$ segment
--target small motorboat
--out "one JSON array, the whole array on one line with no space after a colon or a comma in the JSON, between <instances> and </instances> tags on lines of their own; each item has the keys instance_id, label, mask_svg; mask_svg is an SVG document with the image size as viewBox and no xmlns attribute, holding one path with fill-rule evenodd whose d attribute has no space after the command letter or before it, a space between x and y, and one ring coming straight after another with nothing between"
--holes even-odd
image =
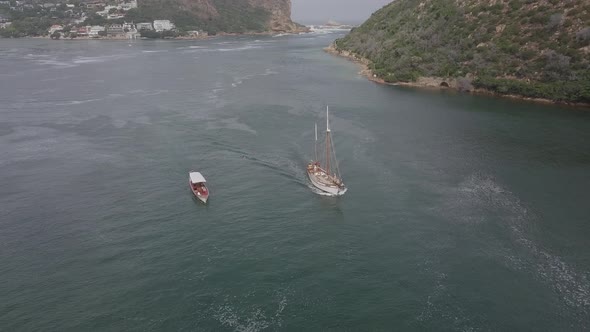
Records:
<instances>
[{"instance_id":1,"label":"small motorboat","mask_svg":"<svg viewBox=\"0 0 590 332\"><path fill-rule=\"evenodd\" d=\"M206 185L206 180L200 172L195 172L191 171L189 174L189 184L192 191L196 198L197 198L204 203L207 203L208 198L210 193Z\"/></svg>"}]
</instances>

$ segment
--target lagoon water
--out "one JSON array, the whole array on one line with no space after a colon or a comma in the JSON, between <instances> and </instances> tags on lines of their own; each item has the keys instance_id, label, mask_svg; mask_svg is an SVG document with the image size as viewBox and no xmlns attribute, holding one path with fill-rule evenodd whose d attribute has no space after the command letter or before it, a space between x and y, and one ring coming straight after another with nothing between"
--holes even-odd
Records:
<instances>
[{"instance_id":1,"label":"lagoon water","mask_svg":"<svg viewBox=\"0 0 590 332\"><path fill-rule=\"evenodd\" d=\"M0 40L0 330L7 331L425 331L524 331L590 330L590 111L487 97L377 85L358 76L356 65L322 51L339 33L315 34L297 36L217 38L205 41L84 41ZM311 188L303 170L313 151L313 123L323 126L325 104L330 104L335 146L348 193L340 198L322 196ZM192 199L187 182L190 169L201 170L208 179L212 197L207 207Z\"/></svg>"}]
</instances>

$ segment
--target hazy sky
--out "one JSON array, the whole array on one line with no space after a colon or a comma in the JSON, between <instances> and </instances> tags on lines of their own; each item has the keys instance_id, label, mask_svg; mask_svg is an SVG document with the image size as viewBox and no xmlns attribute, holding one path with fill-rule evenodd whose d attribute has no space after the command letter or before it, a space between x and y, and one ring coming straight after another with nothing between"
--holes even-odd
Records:
<instances>
[{"instance_id":1,"label":"hazy sky","mask_svg":"<svg viewBox=\"0 0 590 332\"><path fill-rule=\"evenodd\" d=\"M371 15L376 10L391 2L393 0L292 0L292 15L294 20L303 23L318 23L325 22L330 19L338 21L348 22L352 21L354 22L363 21Z\"/></svg>"}]
</instances>

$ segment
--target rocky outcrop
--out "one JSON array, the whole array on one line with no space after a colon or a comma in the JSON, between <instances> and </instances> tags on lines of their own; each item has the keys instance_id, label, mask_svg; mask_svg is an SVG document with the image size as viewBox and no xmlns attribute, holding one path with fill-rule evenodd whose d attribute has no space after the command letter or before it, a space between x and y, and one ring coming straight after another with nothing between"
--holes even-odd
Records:
<instances>
[{"instance_id":1,"label":"rocky outcrop","mask_svg":"<svg viewBox=\"0 0 590 332\"><path fill-rule=\"evenodd\" d=\"M194 13L199 16L206 19L215 18L219 16L217 10L211 0L181 0L181 2L190 12Z\"/></svg>"},{"instance_id":2,"label":"rocky outcrop","mask_svg":"<svg viewBox=\"0 0 590 332\"><path fill-rule=\"evenodd\" d=\"M250 4L255 7L262 8L267 11L270 15L268 26L271 31L278 32L295 32L305 30L307 28L295 23L291 19L291 0L249 0Z\"/></svg>"}]
</instances>

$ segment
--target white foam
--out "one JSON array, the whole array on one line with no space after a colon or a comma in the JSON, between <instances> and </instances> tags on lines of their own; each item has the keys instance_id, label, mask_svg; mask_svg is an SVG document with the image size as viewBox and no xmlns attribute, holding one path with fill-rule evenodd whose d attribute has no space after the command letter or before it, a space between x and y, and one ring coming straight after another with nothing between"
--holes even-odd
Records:
<instances>
[{"instance_id":1,"label":"white foam","mask_svg":"<svg viewBox=\"0 0 590 332\"><path fill-rule=\"evenodd\" d=\"M317 188L310 183L307 184L308 188L310 188L312 192L316 194L321 196L334 197L338 197L337 195L331 194L323 191Z\"/></svg>"},{"instance_id":2,"label":"white foam","mask_svg":"<svg viewBox=\"0 0 590 332\"><path fill-rule=\"evenodd\" d=\"M265 71L265 73L261 75L265 76L278 74L278 72L273 70L269 68L268 67Z\"/></svg>"},{"instance_id":3,"label":"white foam","mask_svg":"<svg viewBox=\"0 0 590 332\"><path fill-rule=\"evenodd\" d=\"M520 270L524 269L531 271L534 275L552 288L565 304L586 314L590 313L590 281L587 273L578 271L567 263L560 257L550 252L534 241L526 231L537 217L516 197L508 190L497 183L492 177L478 174L472 174L460 185L458 190L459 196L453 199L458 205L453 206L458 210L454 217L463 219L469 222L473 221L482 222L486 220L483 211L490 209L505 222L511 239L518 246L525 249L530 257L521 259L510 253L511 249L505 255L506 264L510 266L517 264L516 268Z\"/></svg>"},{"instance_id":4,"label":"white foam","mask_svg":"<svg viewBox=\"0 0 590 332\"><path fill-rule=\"evenodd\" d=\"M36 54L28 54L27 53L26 58L44 58L49 57L52 55Z\"/></svg>"},{"instance_id":5,"label":"white foam","mask_svg":"<svg viewBox=\"0 0 590 332\"><path fill-rule=\"evenodd\" d=\"M85 57L83 56L75 57L72 62L75 64L84 64L97 63L101 63L109 61L118 60L131 57L133 55L129 54L117 54L113 55L96 56L92 57Z\"/></svg>"},{"instance_id":6,"label":"white foam","mask_svg":"<svg viewBox=\"0 0 590 332\"><path fill-rule=\"evenodd\" d=\"M167 93L170 91L168 90L154 90L156 91L149 92L145 92L141 95L144 96L153 96L162 94Z\"/></svg>"},{"instance_id":7,"label":"white foam","mask_svg":"<svg viewBox=\"0 0 590 332\"><path fill-rule=\"evenodd\" d=\"M207 129L215 129L213 130L222 129L226 129L237 130L247 132L257 136L257 131L252 128L246 124L239 122L237 118L230 118L226 119L220 120L214 123L208 123Z\"/></svg>"},{"instance_id":8,"label":"white foam","mask_svg":"<svg viewBox=\"0 0 590 332\"><path fill-rule=\"evenodd\" d=\"M266 330L273 327L276 329L282 327L282 320L281 315L287 305L287 299L284 295L279 299L277 309L274 313L268 312L269 318L262 309L255 307L245 312L236 311L231 305L227 304L218 307L213 316L218 321L224 326L240 332L254 332Z\"/></svg>"},{"instance_id":9,"label":"white foam","mask_svg":"<svg viewBox=\"0 0 590 332\"><path fill-rule=\"evenodd\" d=\"M216 49L213 51L225 52L229 52L244 51L249 50L262 48L261 46L249 45L246 46L233 48L224 48Z\"/></svg>"},{"instance_id":10,"label":"white foam","mask_svg":"<svg viewBox=\"0 0 590 332\"><path fill-rule=\"evenodd\" d=\"M103 100L102 98L100 99L95 99L79 100L75 100L67 102L62 103L58 103L55 105L60 106L67 106L78 105L93 102Z\"/></svg>"},{"instance_id":11,"label":"white foam","mask_svg":"<svg viewBox=\"0 0 590 332\"><path fill-rule=\"evenodd\" d=\"M266 76L278 74L278 72L271 70L273 69L267 68L263 73L257 74L253 74L237 77L234 78L234 82L232 83L232 87L236 87L240 85L246 81L254 78L260 76Z\"/></svg>"},{"instance_id":12,"label":"white foam","mask_svg":"<svg viewBox=\"0 0 590 332\"><path fill-rule=\"evenodd\" d=\"M74 76L60 76L56 77L48 78L40 80L42 82L54 81L59 80L63 80L72 78Z\"/></svg>"},{"instance_id":13,"label":"white foam","mask_svg":"<svg viewBox=\"0 0 590 332\"><path fill-rule=\"evenodd\" d=\"M34 60L37 64L42 65L46 65L50 66L54 68L70 68L78 66L78 64L74 64L56 60L57 59L51 59L49 60Z\"/></svg>"}]
</instances>

